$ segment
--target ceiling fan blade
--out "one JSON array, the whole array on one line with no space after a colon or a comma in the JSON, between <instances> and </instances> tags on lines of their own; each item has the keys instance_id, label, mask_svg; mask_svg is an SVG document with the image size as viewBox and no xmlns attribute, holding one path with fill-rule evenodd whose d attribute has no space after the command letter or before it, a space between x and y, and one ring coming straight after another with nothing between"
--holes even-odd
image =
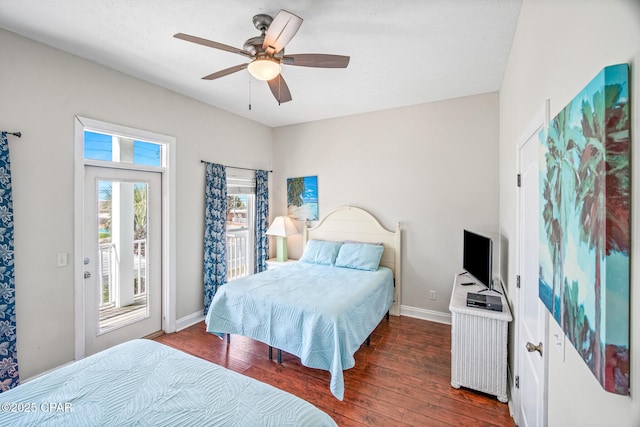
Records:
<instances>
[{"instance_id":1,"label":"ceiling fan blade","mask_svg":"<svg viewBox=\"0 0 640 427\"><path fill-rule=\"evenodd\" d=\"M247 68L248 64L249 63L245 64L242 64L222 70L211 74L204 77L202 77L202 79L207 80L213 80L242 70Z\"/></svg>"},{"instance_id":2,"label":"ceiling fan blade","mask_svg":"<svg viewBox=\"0 0 640 427\"><path fill-rule=\"evenodd\" d=\"M281 62L288 65L324 68L345 68L349 65L350 58L349 56L322 54L296 54L292 55L285 55Z\"/></svg>"},{"instance_id":3,"label":"ceiling fan blade","mask_svg":"<svg viewBox=\"0 0 640 427\"><path fill-rule=\"evenodd\" d=\"M303 19L285 10L281 10L275 17L269 26L264 38L263 47L264 50L267 55L271 55L276 53L283 49L295 35L303 22Z\"/></svg>"},{"instance_id":4,"label":"ceiling fan blade","mask_svg":"<svg viewBox=\"0 0 640 427\"><path fill-rule=\"evenodd\" d=\"M206 39L182 33L177 33L173 37L183 40L202 45L233 53L239 54L253 59L253 54L247 51L227 45Z\"/></svg>"},{"instance_id":5,"label":"ceiling fan blade","mask_svg":"<svg viewBox=\"0 0 640 427\"><path fill-rule=\"evenodd\" d=\"M280 73L278 76L273 79L268 81L268 85L279 104L291 101L292 99L290 91L284 79Z\"/></svg>"}]
</instances>

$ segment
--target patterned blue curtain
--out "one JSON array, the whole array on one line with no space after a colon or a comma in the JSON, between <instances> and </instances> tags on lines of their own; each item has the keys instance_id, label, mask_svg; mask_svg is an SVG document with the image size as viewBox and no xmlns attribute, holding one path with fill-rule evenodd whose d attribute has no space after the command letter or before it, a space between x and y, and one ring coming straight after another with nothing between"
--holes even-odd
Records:
<instances>
[{"instance_id":1,"label":"patterned blue curtain","mask_svg":"<svg viewBox=\"0 0 640 427\"><path fill-rule=\"evenodd\" d=\"M255 238L255 272L258 273L266 270L266 262L269 252L269 243L268 236L265 234L268 228L269 212L268 171L256 170L256 205Z\"/></svg>"},{"instance_id":2,"label":"patterned blue curtain","mask_svg":"<svg viewBox=\"0 0 640 427\"><path fill-rule=\"evenodd\" d=\"M15 287L14 268L14 237L12 191L8 142L5 131L0 134L0 257L3 261L0 265L0 391L5 391L18 385L19 381L16 342Z\"/></svg>"},{"instance_id":3,"label":"patterned blue curtain","mask_svg":"<svg viewBox=\"0 0 640 427\"><path fill-rule=\"evenodd\" d=\"M219 286L226 284L227 274L226 247L227 188L226 179L226 168L222 165L210 163L206 163L205 216L204 259L204 313L207 314L211 302Z\"/></svg>"}]
</instances>

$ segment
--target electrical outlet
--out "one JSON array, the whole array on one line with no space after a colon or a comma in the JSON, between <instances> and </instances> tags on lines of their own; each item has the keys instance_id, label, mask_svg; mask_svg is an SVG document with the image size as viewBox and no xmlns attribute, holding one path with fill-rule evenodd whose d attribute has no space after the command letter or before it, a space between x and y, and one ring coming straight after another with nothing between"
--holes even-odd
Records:
<instances>
[{"instance_id":1,"label":"electrical outlet","mask_svg":"<svg viewBox=\"0 0 640 427\"><path fill-rule=\"evenodd\" d=\"M58 253L57 256L57 267L62 267L67 266L68 262L68 254L66 253Z\"/></svg>"},{"instance_id":2,"label":"electrical outlet","mask_svg":"<svg viewBox=\"0 0 640 427\"><path fill-rule=\"evenodd\" d=\"M437 300L437 292L435 290L431 290L430 293L430 297L429 295L430 300Z\"/></svg>"}]
</instances>

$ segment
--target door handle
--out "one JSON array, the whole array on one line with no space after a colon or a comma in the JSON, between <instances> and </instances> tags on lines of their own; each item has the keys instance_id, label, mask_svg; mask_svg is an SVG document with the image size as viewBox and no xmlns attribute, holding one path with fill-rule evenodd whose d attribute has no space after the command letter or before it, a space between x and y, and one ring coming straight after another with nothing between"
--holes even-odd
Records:
<instances>
[{"instance_id":1,"label":"door handle","mask_svg":"<svg viewBox=\"0 0 640 427\"><path fill-rule=\"evenodd\" d=\"M89 278L91 277L91 273L88 271L84 271L84 275L83 273L85 279Z\"/></svg>"},{"instance_id":2,"label":"door handle","mask_svg":"<svg viewBox=\"0 0 640 427\"><path fill-rule=\"evenodd\" d=\"M536 351L539 352L540 356L542 356L542 349L543 345L541 342L537 345L532 344L534 343L528 342L526 344L526 348L528 352L532 352Z\"/></svg>"}]
</instances>

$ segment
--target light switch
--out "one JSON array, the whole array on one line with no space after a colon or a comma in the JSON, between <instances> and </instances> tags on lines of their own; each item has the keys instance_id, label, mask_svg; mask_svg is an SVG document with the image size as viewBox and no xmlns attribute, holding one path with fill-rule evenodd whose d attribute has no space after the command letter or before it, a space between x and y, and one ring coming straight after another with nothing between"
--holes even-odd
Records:
<instances>
[{"instance_id":1,"label":"light switch","mask_svg":"<svg viewBox=\"0 0 640 427\"><path fill-rule=\"evenodd\" d=\"M57 256L57 267L60 267L67 266L68 262L68 254L66 253L58 253Z\"/></svg>"},{"instance_id":2,"label":"light switch","mask_svg":"<svg viewBox=\"0 0 640 427\"><path fill-rule=\"evenodd\" d=\"M553 346L561 357L564 363L565 357L565 336L564 332L560 326L552 319L550 322L551 335L550 338L550 345Z\"/></svg>"}]
</instances>

